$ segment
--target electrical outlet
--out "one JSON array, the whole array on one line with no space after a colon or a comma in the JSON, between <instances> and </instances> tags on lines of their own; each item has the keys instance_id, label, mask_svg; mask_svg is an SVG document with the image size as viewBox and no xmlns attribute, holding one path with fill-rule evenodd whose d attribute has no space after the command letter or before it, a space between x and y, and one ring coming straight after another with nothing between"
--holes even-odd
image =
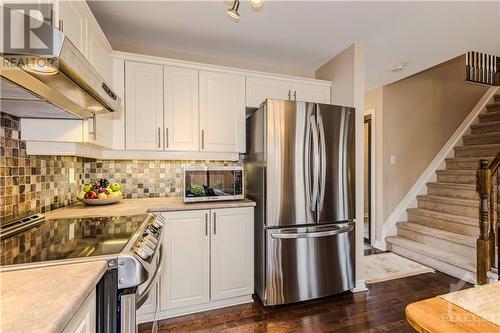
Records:
<instances>
[{"instance_id":1,"label":"electrical outlet","mask_svg":"<svg viewBox=\"0 0 500 333\"><path fill-rule=\"evenodd\" d=\"M396 163L396 155L390 155L390 163L391 165L395 165Z\"/></svg>"},{"instance_id":2,"label":"electrical outlet","mask_svg":"<svg viewBox=\"0 0 500 333\"><path fill-rule=\"evenodd\" d=\"M74 168L69 168L68 175L69 180L69 184L74 184L75 182Z\"/></svg>"}]
</instances>

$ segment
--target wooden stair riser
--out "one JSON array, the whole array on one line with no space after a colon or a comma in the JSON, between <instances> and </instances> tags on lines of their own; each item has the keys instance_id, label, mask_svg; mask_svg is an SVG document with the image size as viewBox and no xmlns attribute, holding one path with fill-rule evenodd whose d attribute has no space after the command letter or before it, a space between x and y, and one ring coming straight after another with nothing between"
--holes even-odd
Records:
<instances>
[{"instance_id":1,"label":"wooden stair riser","mask_svg":"<svg viewBox=\"0 0 500 333\"><path fill-rule=\"evenodd\" d=\"M465 146L464 148L456 149L455 150L455 157L461 158L462 157L486 157L495 156L500 150L500 148L494 146L492 147L485 147L477 148L473 146Z\"/></svg>"},{"instance_id":2,"label":"wooden stair riser","mask_svg":"<svg viewBox=\"0 0 500 333\"><path fill-rule=\"evenodd\" d=\"M431 195L442 196L453 198L463 199L478 200L479 196L475 189L476 188L468 189L459 189L443 186L428 186L427 194Z\"/></svg>"},{"instance_id":3,"label":"wooden stair riser","mask_svg":"<svg viewBox=\"0 0 500 333\"><path fill-rule=\"evenodd\" d=\"M479 123L486 123L491 122L500 121L500 112L489 112L491 113L487 113L481 114L479 116Z\"/></svg>"},{"instance_id":4,"label":"wooden stair riser","mask_svg":"<svg viewBox=\"0 0 500 333\"><path fill-rule=\"evenodd\" d=\"M437 202L426 200L422 200L418 199L418 208L422 208L444 213L457 215L461 215L475 218L479 218L478 208L476 207L465 206L454 204L447 203Z\"/></svg>"},{"instance_id":5,"label":"wooden stair riser","mask_svg":"<svg viewBox=\"0 0 500 333\"><path fill-rule=\"evenodd\" d=\"M443 173L438 173L437 176L437 181L440 182L447 183L468 184L476 184L476 176L475 174L467 175L463 174Z\"/></svg>"},{"instance_id":6,"label":"wooden stair riser","mask_svg":"<svg viewBox=\"0 0 500 333\"><path fill-rule=\"evenodd\" d=\"M456 255L464 256L470 259L474 259L476 256L476 249L471 247L460 244L426 234L418 232L414 230L409 230L398 226L397 231L398 236L401 236L440 250L452 253Z\"/></svg>"},{"instance_id":7,"label":"wooden stair riser","mask_svg":"<svg viewBox=\"0 0 500 333\"><path fill-rule=\"evenodd\" d=\"M487 112L495 112L500 111L500 102L495 99L495 103L488 104L486 107L487 107Z\"/></svg>"},{"instance_id":8,"label":"wooden stair riser","mask_svg":"<svg viewBox=\"0 0 500 333\"><path fill-rule=\"evenodd\" d=\"M477 125L472 125L471 130L471 134L483 134L487 133L500 132L500 124L497 122L490 122L492 123L488 123Z\"/></svg>"},{"instance_id":9,"label":"wooden stair riser","mask_svg":"<svg viewBox=\"0 0 500 333\"><path fill-rule=\"evenodd\" d=\"M411 222L421 224L430 227L438 229L456 233L473 237L477 237L479 234L479 227L460 223L455 223L451 221L446 220L442 220L435 218L424 216L409 212L408 215L408 221Z\"/></svg>"},{"instance_id":10,"label":"wooden stair riser","mask_svg":"<svg viewBox=\"0 0 500 333\"><path fill-rule=\"evenodd\" d=\"M464 145L474 145L495 144L499 144L500 142L500 133L496 133L495 135L491 135L485 136L475 135L465 136L463 137L463 141Z\"/></svg>"},{"instance_id":11,"label":"wooden stair riser","mask_svg":"<svg viewBox=\"0 0 500 333\"><path fill-rule=\"evenodd\" d=\"M388 242L388 250L395 253L412 260L418 262L422 264L460 279L463 279L464 277L468 277L466 280L471 283L475 283L475 273L437 259L431 258L423 255L413 250Z\"/></svg>"},{"instance_id":12,"label":"wooden stair riser","mask_svg":"<svg viewBox=\"0 0 500 333\"><path fill-rule=\"evenodd\" d=\"M471 160L464 161L459 159L452 158L446 160L446 170L477 170L481 158L479 158ZM491 161L493 157L488 157L490 158L485 158Z\"/></svg>"}]
</instances>

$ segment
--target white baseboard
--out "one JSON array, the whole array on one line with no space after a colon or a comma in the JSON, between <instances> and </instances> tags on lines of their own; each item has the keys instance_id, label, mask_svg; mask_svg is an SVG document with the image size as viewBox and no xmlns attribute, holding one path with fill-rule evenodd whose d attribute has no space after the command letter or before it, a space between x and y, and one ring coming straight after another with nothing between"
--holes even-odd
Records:
<instances>
[{"instance_id":1,"label":"white baseboard","mask_svg":"<svg viewBox=\"0 0 500 333\"><path fill-rule=\"evenodd\" d=\"M350 291L353 293L364 292L368 291L365 280L356 280L356 284L355 287Z\"/></svg>"},{"instance_id":2,"label":"white baseboard","mask_svg":"<svg viewBox=\"0 0 500 333\"><path fill-rule=\"evenodd\" d=\"M417 203L416 196L427 193L426 184L436 180L436 171L444 166L446 157L452 157L454 153L454 148L462 143L462 136L466 133L477 118L480 113L485 112L486 106L494 96L499 87L490 87L473 109L468 115L436 156L424 171L385 222L382 226L381 248L386 248L385 237L396 235L396 223L407 220L407 209L416 207Z\"/></svg>"},{"instance_id":3,"label":"white baseboard","mask_svg":"<svg viewBox=\"0 0 500 333\"><path fill-rule=\"evenodd\" d=\"M385 251L387 250L385 244L386 243L381 241L375 240L374 244L373 246L377 249Z\"/></svg>"},{"instance_id":4,"label":"white baseboard","mask_svg":"<svg viewBox=\"0 0 500 333\"><path fill-rule=\"evenodd\" d=\"M195 313L227 307L242 304L251 303L254 301L251 295L246 295L218 301L212 301L207 303L184 307L163 311L158 312L155 320L161 320ZM137 315L137 322L140 323L150 322L154 320L154 313L148 313L144 314Z\"/></svg>"}]
</instances>

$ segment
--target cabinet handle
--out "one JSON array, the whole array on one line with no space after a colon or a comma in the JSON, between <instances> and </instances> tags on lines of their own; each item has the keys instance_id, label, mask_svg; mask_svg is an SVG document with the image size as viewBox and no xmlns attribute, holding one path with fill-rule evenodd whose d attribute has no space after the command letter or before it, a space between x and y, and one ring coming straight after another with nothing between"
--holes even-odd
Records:
<instances>
[{"instance_id":1,"label":"cabinet handle","mask_svg":"<svg viewBox=\"0 0 500 333\"><path fill-rule=\"evenodd\" d=\"M158 141L157 145L158 143L158 148L161 148L160 144L161 144L160 132L161 130L159 126L157 129L158 139Z\"/></svg>"},{"instance_id":2,"label":"cabinet handle","mask_svg":"<svg viewBox=\"0 0 500 333\"><path fill-rule=\"evenodd\" d=\"M59 22L58 30L62 32L64 32L63 29L63 20L60 19Z\"/></svg>"},{"instance_id":3,"label":"cabinet handle","mask_svg":"<svg viewBox=\"0 0 500 333\"><path fill-rule=\"evenodd\" d=\"M296 92L295 90L293 95L294 97L294 101L298 100L296 98Z\"/></svg>"},{"instance_id":4,"label":"cabinet handle","mask_svg":"<svg viewBox=\"0 0 500 333\"><path fill-rule=\"evenodd\" d=\"M168 128L169 127L165 128L164 133L164 140L166 143L166 148L169 148L169 139L168 132Z\"/></svg>"},{"instance_id":5,"label":"cabinet handle","mask_svg":"<svg viewBox=\"0 0 500 333\"><path fill-rule=\"evenodd\" d=\"M288 100L291 100L291 90L288 90Z\"/></svg>"},{"instance_id":6,"label":"cabinet handle","mask_svg":"<svg viewBox=\"0 0 500 333\"><path fill-rule=\"evenodd\" d=\"M216 235L216 220L217 222L216 217L216 212L214 212L214 235Z\"/></svg>"},{"instance_id":7,"label":"cabinet handle","mask_svg":"<svg viewBox=\"0 0 500 333\"><path fill-rule=\"evenodd\" d=\"M201 136L202 145L202 149L206 148L205 147L205 143L204 140L205 142L204 135L204 129L202 129Z\"/></svg>"},{"instance_id":8,"label":"cabinet handle","mask_svg":"<svg viewBox=\"0 0 500 333\"><path fill-rule=\"evenodd\" d=\"M205 235L208 236L208 213L206 213L205 216Z\"/></svg>"},{"instance_id":9,"label":"cabinet handle","mask_svg":"<svg viewBox=\"0 0 500 333\"><path fill-rule=\"evenodd\" d=\"M89 132L89 136L90 134L95 142L96 139L96 117L95 113L92 113L91 120L92 118L92 128Z\"/></svg>"}]
</instances>

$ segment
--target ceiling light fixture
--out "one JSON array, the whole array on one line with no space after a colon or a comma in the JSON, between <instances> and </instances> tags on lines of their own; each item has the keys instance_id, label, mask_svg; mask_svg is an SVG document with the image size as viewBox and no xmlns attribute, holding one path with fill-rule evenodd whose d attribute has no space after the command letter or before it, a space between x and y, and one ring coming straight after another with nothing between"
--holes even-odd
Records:
<instances>
[{"instance_id":1,"label":"ceiling light fixture","mask_svg":"<svg viewBox=\"0 0 500 333\"><path fill-rule=\"evenodd\" d=\"M401 71L405 68L407 64L405 63L401 63L399 64L393 65L390 69L391 72L396 73Z\"/></svg>"},{"instance_id":2,"label":"ceiling light fixture","mask_svg":"<svg viewBox=\"0 0 500 333\"><path fill-rule=\"evenodd\" d=\"M259 10L263 5L264 4L264 0L252 0L250 1L251 7L255 10Z\"/></svg>"},{"instance_id":3,"label":"ceiling light fixture","mask_svg":"<svg viewBox=\"0 0 500 333\"><path fill-rule=\"evenodd\" d=\"M238 1L240 0L234 0L233 4L231 8L227 10L227 16L235 22L239 22L240 15L239 15L238 11L240 2Z\"/></svg>"}]
</instances>

